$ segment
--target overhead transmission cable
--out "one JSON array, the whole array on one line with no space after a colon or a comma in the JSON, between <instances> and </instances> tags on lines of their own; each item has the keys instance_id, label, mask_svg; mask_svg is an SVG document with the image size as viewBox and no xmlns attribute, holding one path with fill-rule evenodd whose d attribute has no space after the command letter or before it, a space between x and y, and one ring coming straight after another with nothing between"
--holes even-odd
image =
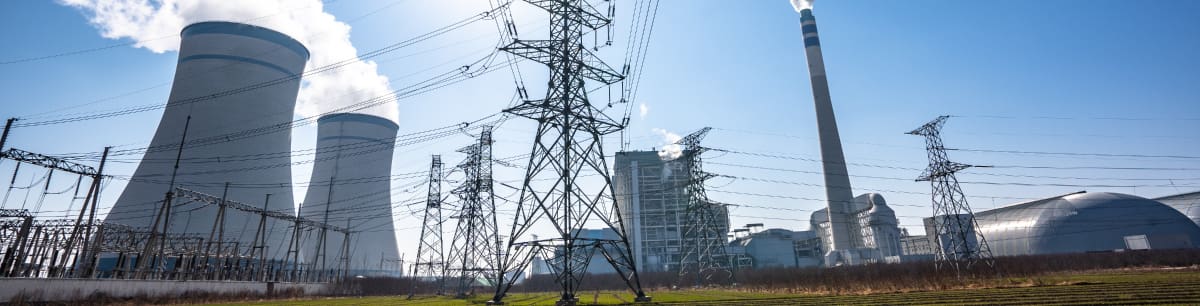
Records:
<instances>
[{"instance_id":1,"label":"overhead transmission cable","mask_svg":"<svg viewBox=\"0 0 1200 306\"><path fill-rule=\"evenodd\" d=\"M165 104L158 104L139 106L111 112L58 119L38 121L32 121L14 124L14 127L28 127L59 124L113 117L166 108L213 100L219 98L243 93L278 85L289 83L302 77L335 70L360 61L398 50L463 27L477 21L484 19L497 9L486 11L409 39L377 49L360 54L353 58L346 59L300 73L242 87L204 95L170 101Z\"/></svg>"}]
</instances>

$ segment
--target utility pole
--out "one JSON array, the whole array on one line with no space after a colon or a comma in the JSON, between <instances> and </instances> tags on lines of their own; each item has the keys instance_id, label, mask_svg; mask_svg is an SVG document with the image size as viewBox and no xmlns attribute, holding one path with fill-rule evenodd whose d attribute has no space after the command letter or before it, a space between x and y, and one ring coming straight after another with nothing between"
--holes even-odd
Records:
<instances>
[{"instance_id":1,"label":"utility pole","mask_svg":"<svg viewBox=\"0 0 1200 306\"><path fill-rule=\"evenodd\" d=\"M328 231L327 227L322 227L319 232L318 236L317 243L311 270L318 270L318 281L319 281L328 275L325 262L328 256L327 251L327 245ZM335 177L331 177L329 183L327 194L327 200L324 211L322 223L328 225L329 223L329 218L330 208L332 204L333 185L335 181ZM319 269L314 269L319 265Z\"/></svg>"},{"instance_id":2,"label":"utility pole","mask_svg":"<svg viewBox=\"0 0 1200 306\"><path fill-rule=\"evenodd\" d=\"M606 64L583 44L585 34L609 26L615 10L610 7L606 15L584 0L540 1L526 0L550 13L550 38L545 40L515 40L500 49L514 55L547 65L550 71L547 93L544 99L526 101L504 112L538 121L538 126L507 245L504 252L495 293L489 304L500 304L520 274L538 254L551 259L560 288L560 305L573 305L578 302L577 293L593 254L600 251L635 295L637 302L649 301L642 288L625 227L618 212L602 144L602 136L618 132L626 127L627 120L615 121L589 100L585 85L587 78L610 86L626 77ZM613 229L616 238L580 238L582 228L589 225ZM547 239L530 239L532 228L555 228L557 236Z\"/></svg>"},{"instance_id":3,"label":"utility pole","mask_svg":"<svg viewBox=\"0 0 1200 306\"><path fill-rule=\"evenodd\" d=\"M294 282L298 272L299 267L299 263L298 259L300 240L301 222L301 218L296 218L294 223L292 236L289 242L288 248L285 254L285 263L289 258L292 264L291 270L288 274L288 280ZM303 203L300 203L297 211L301 211Z\"/></svg>"},{"instance_id":4,"label":"utility pole","mask_svg":"<svg viewBox=\"0 0 1200 306\"><path fill-rule=\"evenodd\" d=\"M266 260L265 256L266 242L266 228L267 212L269 201L271 194L266 194L262 210L260 213L260 221L257 228L251 248L251 257L253 261L255 249L258 253L258 264L252 279L256 281L265 281L265 267Z\"/></svg>"},{"instance_id":5,"label":"utility pole","mask_svg":"<svg viewBox=\"0 0 1200 306\"><path fill-rule=\"evenodd\" d=\"M83 240L83 245L75 259L77 269L75 272L77 276L88 277L97 254L93 254L89 252L89 248L92 234L92 230L95 224L97 206L100 195L100 187L104 176L103 173L109 153L112 147L105 147L96 173L92 178L92 183L82 205L80 216L82 216L84 210L88 211L88 220L82 236L78 238ZM68 240L68 244L64 253L62 261L65 265L67 261L67 256L71 253L73 245L77 238L75 232L78 231L78 226L72 233L72 237ZM63 272L65 277L66 270L64 266ZM83 269L78 269L81 263Z\"/></svg>"},{"instance_id":6,"label":"utility pole","mask_svg":"<svg viewBox=\"0 0 1200 306\"><path fill-rule=\"evenodd\" d=\"M354 218L352 217L346 219L346 231L343 232L343 239L341 249L341 255L338 274L337 275L336 282L344 281L350 278L351 248L350 250L351 238L351 220Z\"/></svg>"},{"instance_id":7,"label":"utility pole","mask_svg":"<svg viewBox=\"0 0 1200 306\"><path fill-rule=\"evenodd\" d=\"M701 154L707 149L700 146L700 142L712 128L706 127L686 136L674 144L682 146L683 162L689 173L688 183L685 188L688 199L688 205L686 209L686 228L682 237L683 256L681 256L678 282L681 287L688 278L692 278L694 287L715 284L725 284L734 278L726 248L726 233L728 229L728 218L723 205L710 201L705 192L704 181L715 176L703 171Z\"/></svg>"},{"instance_id":8,"label":"utility pole","mask_svg":"<svg viewBox=\"0 0 1200 306\"><path fill-rule=\"evenodd\" d=\"M994 268L995 263L987 241L983 235L978 232L978 224L955 175L956 172L972 167L972 165L957 163L949 160L940 136L940 131L949 116L941 116L906 134L921 136L925 138L926 148L929 161L928 167L916 181L929 181L932 187L933 225L934 229L935 265L938 269L948 265L958 273L970 269L981 262L990 268Z\"/></svg>"},{"instance_id":9,"label":"utility pole","mask_svg":"<svg viewBox=\"0 0 1200 306\"><path fill-rule=\"evenodd\" d=\"M428 180L428 188L426 206L422 224L422 229L417 252L417 256L412 266L412 284L409 295L410 300L414 295L417 289L417 284L431 278L435 283L437 296L444 294L445 280L447 272L443 249L444 244L442 232L443 219L441 210L442 204L441 188L443 176L443 165L440 155L433 155Z\"/></svg>"},{"instance_id":10,"label":"utility pole","mask_svg":"<svg viewBox=\"0 0 1200 306\"><path fill-rule=\"evenodd\" d=\"M205 254L213 254L212 245L216 243L215 261L218 266L215 268L213 279L220 280L222 276L222 265L223 239L225 219L225 215L227 207L226 201L230 184L229 182L225 182L223 192L218 205L218 209L212 229L208 238L208 245L205 250ZM210 264L206 258L206 265ZM217 237L214 242L214 235Z\"/></svg>"},{"instance_id":11,"label":"utility pole","mask_svg":"<svg viewBox=\"0 0 1200 306\"><path fill-rule=\"evenodd\" d=\"M177 150L177 154L169 185L169 189L166 191L162 206L159 210L150 232L150 236L143 252L138 255L137 263L137 278L141 278L145 276L147 265L152 264L149 259L143 259L151 254L157 242L158 245L157 260L161 260L161 256L164 250L165 239L169 230L170 209L174 196L175 182L177 175L183 150L186 142L191 117L189 114L186 119L180 142ZM158 234L160 223L162 226L162 235ZM159 265L155 263L155 270Z\"/></svg>"}]
</instances>

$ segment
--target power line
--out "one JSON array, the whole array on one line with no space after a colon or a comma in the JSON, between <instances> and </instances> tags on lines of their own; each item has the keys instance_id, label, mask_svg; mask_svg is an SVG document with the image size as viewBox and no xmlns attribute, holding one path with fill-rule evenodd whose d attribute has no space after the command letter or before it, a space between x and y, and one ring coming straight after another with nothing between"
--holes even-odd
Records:
<instances>
[{"instance_id":1,"label":"power line","mask_svg":"<svg viewBox=\"0 0 1200 306\"><path fill-rule=\"evenodd\" d=\"M1087 156L1110 157L1127 157L1150 158L1188 159L1200 159L1200 156L1168 155L1125 154L1097 153L1061 152L1030 151L1008 150L971 149L957 148L948 148L947 150L963 151L970 152L999 153L1027 154L1036 155L1050 155L1073 156Z\"/></svg>"},{"instance_id":2,"label":"power line","mask_svg":"<svg viewBox=\"0 0 1200 306\"><path fill-rule=\"evenodd\" d=\"M239 94L282 84L286 84L303 77L335 70L354 63L398 50L463 27L474 22L484 19L495 10L483 12L451 24L400 42L360 54L354 58L346 59L337 62L300 73L242 87L199 96L171 101L165 104L156 104L130 108L112 112L58 119L29 122L15 125L17 127L27 127L58 124L106 118L131 114L170 107L175 107L195 103L208 101L227 96Z\"/></svg>"},{"instance_id":3,"label":"power line","mask_svg":"<svg viewBox=\"0 0 1200 306\"><path fill-rule=\"evenodd\" d=\"M1109 116L1081 117L1059 116L1025 116L1003 115L978 115L961 114L951 116L954 117L977 118L990 119L1000 119L1041 120L1104 120L1127 121L1200 121L1200 118L1196 118L1178 117L1174 118L1164 117L1131 117Z\"/></svg>"}]
</instances>

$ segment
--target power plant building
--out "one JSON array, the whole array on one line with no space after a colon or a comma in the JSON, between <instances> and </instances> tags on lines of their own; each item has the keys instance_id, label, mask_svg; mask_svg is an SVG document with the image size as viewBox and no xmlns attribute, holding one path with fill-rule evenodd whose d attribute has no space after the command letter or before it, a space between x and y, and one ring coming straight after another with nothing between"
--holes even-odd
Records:
<instances>
[{"instance_id":1,"label":"power plant building","mask_svg":"<svg viewBox=\"0 0 1200 306\"><path fill-rule=\"evenodd\" d=\"M898 221L893 210L887 205L882 195L874 193L867 193L854 198L850 211L853 217L847 227L846 235L850 243L843 251L843 256L835 258L836 262L824 262L829 266L847 265L898 261L901 254L900 238L902 237ZM834 247L833 240L834 232L825 208L812 213L810 221L810 230L817 234L823 245L823 250L828 250Z\"/></svg>"},{"instance_id":2,"label":"power plant building","mask_svg":"<svg viewBox=\"0 0 1200 306\"><path fill-rule=\"evenodd\" d=\"M312 177L300 213L303 218L350 229L353 233L350 246L349 266L351 275L376 276L400 276L399 257L394 229L391 195L391 169L394 146L398 125L391 120L372 115L349 113L338 113L323 116L318 119L318 137ZM343 234L328 232L323 244L317 233L309 233L302 250L307 263L314 269L331 268L341 264Z\"/></svg>"},{"instance_id":3,"label":"power plant building","mask_svg":"<svg viewBox=\"0 0 1200 306\"><path fill-rule=\"evenodd\" d=\"M817 265L817 262L801 262L802 259L797 252L796 247L797 238L802 238L806 234L810 235L813 233L808 231L795 232L787 229L773 228L750 233L731 242L731 246L742 249L746 257L750 258L750 267L755 269L774 268L785 268L809 266ZM810 256L803 259L810 259Z\"/></svg>"},{"instance_id":4,"label":"power plant building","mask_svg":"<svg viewBox=\"0 0 1200 306\"><path fill-rule=\"evenodd\" d=\"M166 107L154 136L138 167L106 218L105 222L148 228L154 225L155 217L172 185L214 195L226 194L226 199L291 215L295 210L292 192L291 130L287 128L275 128L270 126L292 121L300 82L309 53L301 43L281 33L261 27L231 22L202 22L186 26L180 34L181 42L173 86ZM177 200L171 209L167 232L206 235L214 230L217 207ZM238 241L244 250L256 235L259 218L241 211L231 210L225 213L224 239ZM267 256L277 258L283 256L289 223L267 219ZM255 85L273 81L272 85L245 90ZM186 133L186 143L180 147Z\"/></svg>"},{"instance_id":5,"label":"power plant building","mask_svg":"<svg viewBox=\"0 0 1200 306\"><path fill-rule=\"evenodd\" d=\"M627 151L616 153L614 169L614 181L615 197L630 240L637 269L646 272L678 271L681 258L684 252L681 245L683 235L687 228L686 210L689 204L686 186L690 180L686 162L679 160L663 160L656 151ZM724 211L715 218L723 221L718 226L718 233L729 233L728 214ZM716 239L726 239L724 234Z\"/></svg>"},{"instance_id":6,"label":"power plant building","mask_svg":"<svg viewBox=\"0 0 1200 306\"><path fill-rule=\"evenodd\" d=\"M1035 255L1043 254L1097 252L1125 250L1193 248L1200 246L1200 228L1180 212L1157 201L1125 194L1102 192L1079 192L1060 196L1021 203L981 212L975 214L979 227L978 231L987 241L995 256Z\"/></svg>"}]
</instances>

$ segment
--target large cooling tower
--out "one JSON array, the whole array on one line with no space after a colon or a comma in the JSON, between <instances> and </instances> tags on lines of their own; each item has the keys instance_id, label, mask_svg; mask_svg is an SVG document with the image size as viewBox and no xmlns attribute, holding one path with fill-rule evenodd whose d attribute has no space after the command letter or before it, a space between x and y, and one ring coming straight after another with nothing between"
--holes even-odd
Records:
<instances>
[{"instance_id":1,"label":"large cooling tower","mask_svg":"<svg viewBox=\"0 0 1200 306\"><path fill-rule=\"evenodd\" d=\"M350 268L352 275L398 276L400 272L398 250L393 226L391 203L391 164L395 138L398 128L397 124L385 118L361 114L343 113L323 116L318 121L318 137L312 179L300 212L301 217L342 227L348 227L353 231L350 248ZM308 264L317 269L324 267L332 269L340 264L343 235L330 232L322 247L317 240L317 233L309 234L302 251Z\"/></svg>"},{"instance_id":2,"label":"large cooling tower","mask_svg":"<svg viewBox=\"0 0 1200 306\"><path fill-rule=\"evenodd\" d=\"M106 218L108 222L144 227L150 227L174 176L175 186L220 196L226 183L231 184L226 198L262 208L267 194L271 194L268 209L293 214L294 206L291 184L290 132L289 128L267 129L262 128L292 121L300 78L285 79L302 73L309 54L304 46L288 36L266 28L230 22L201 22L182 29L178 63L170 99L150 146L127 186ZM215 205L204 206L179 199L172 209L169 231L175 233L192 233L206 237L213 228L217 211ZM240 247L246 249L256 234L259 217L230 209L226 214L224 238L241 240ZM289 223L268 222L268 255L275 259L283 256ZM179 155L178 170L174 169L179 146L189 117L186 132L186 144Z\"/></svg>"}]
</instances>

